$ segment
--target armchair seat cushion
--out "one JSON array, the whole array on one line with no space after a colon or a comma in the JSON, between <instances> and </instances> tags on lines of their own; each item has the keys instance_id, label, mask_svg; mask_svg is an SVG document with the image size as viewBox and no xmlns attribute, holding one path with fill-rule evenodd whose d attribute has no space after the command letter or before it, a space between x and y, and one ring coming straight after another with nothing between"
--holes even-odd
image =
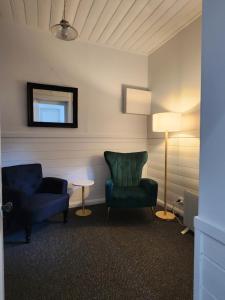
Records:
<instances>
[{"instance_id":1,"label":"armchair seat cushion","mask_svg":"<svg viewBox=\"0 0 225 300\"><path fill-rule=\"evenodd\" d=\"M125 207L123 208L129 207L133 208L149 206L148 196L147 192L143 188L139 186L135 187L114 187L113 191L112 192L112 202L109 203L111 207Z\"/></svg>"},{"instance_id":2,"label":"armchair seat cushion","mask_svg":"<svg viewBox=\"0 0 225 300\"><path fill-rule=\"evenodd\" d=\"M27 221L31 223L38 222L40 222L48 218L53 215L61 212L67 209L68 207L69 200L69 196L66 194L62 194L42 193L37 193L28 198L27 199L23 204L23 207L22 207L24 215Z\"/></svg>"}]
</instances>

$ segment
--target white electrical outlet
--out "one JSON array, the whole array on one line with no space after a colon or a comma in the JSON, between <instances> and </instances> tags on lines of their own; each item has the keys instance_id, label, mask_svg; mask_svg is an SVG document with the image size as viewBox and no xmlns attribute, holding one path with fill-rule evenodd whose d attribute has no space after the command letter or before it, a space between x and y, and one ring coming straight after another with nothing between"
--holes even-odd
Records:
<instances>
[{"instance_id":1,"label":"white electrical outlet","mask_svg":"<svg viewBox=\"0 0 225 300\"><path fill-rule=\"evenodd\" d=\"M176 203L180 204L184 204L184 197L181 196L177 198Z\"/></svg>"}]
</instances>

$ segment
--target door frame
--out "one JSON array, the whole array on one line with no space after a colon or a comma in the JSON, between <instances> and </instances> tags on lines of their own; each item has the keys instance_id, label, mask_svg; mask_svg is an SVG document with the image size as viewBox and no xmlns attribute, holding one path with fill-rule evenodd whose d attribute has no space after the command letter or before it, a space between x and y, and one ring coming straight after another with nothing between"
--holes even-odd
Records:
<instances>
[{"instance_id":1,"label":"door frame","mask_svg":"<svg viewBox=\"0 0 225 300\"><path fill-rule=\"evenodd\" d=\"M1 207L2 205L2 186L1 171L0 173L0 300L4 300L4 256L3 237L3 215ZM0 169L2 165L1 156L1 121L0 123Z\"/></svg>"}]
</instances>

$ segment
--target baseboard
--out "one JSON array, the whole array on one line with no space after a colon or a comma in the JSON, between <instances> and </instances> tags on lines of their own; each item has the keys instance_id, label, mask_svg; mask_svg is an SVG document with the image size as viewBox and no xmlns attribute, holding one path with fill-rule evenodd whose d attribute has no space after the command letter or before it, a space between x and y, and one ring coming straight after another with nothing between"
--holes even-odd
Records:
<instances>
[{"instance_id":1,"label":"baseboard","mask_svg":"<svg viewBox=\"0 0 225 300\"><path fill-rule=\"evenodd\" d=\"M174 212L183 217L184 213L183 209L180 208L175 205L174 204L174 208L172 204L168 203L167 206L168 210L172 211L173 208ZM158 205L163 207L164 205L164 201L160 199L157 199L157 203Z\"/></svg>"},{"instance_id":2,"label":"baseboard","mask_svg":"<svg viewBox=\"0 0 225 300\"><path fill-rule=\"evenodd\" d=\"M101 204L105 203L105 198L98 198L94 199L86 199L85 202L85 206L87 206ZM69 206L70 208L81 207L82 203L81 201L76 201L78 202L71 203Z\"/></svg>"},{"instance_id":3,"label":"baseboard","mask_svg":"<svg viewBox=\"0 0 225 300\"><path fill-rule=\"evenodd\" d=\"M105 198L98 198L94 199L89 199L85 200L85 206L87 206L101 204L105 203ZM174 206L174 210L178 215L183 216L184 213L183 210L175 206ZM80 207L82 204L81 200L76 202L71 204L70 207L71 208L76 207ZM157 202L158 205L163 207L164 203L161 199L158 199ZM172 210L173 206L174 205L169 204L167 204L168 210Z\"/></svg>"}]
</instances>

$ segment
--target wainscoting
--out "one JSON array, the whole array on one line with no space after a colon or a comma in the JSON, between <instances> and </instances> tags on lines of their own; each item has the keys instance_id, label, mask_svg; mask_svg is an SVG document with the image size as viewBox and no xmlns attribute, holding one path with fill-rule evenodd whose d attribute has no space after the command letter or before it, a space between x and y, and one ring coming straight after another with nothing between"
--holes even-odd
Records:
<instances>
[{"instance_id":1,"label":"wainscoting","mask_svg":"<svg viewBox=\"0 0 225 300\"><path fill-rule=\"evenodd\" d=\"M72 187L71 183L77 178L89 178L95 180L95 184L87 193L87 200L90 204L101 203L104 199L104 185L105 179L109 176L108 169L104 161L103 152L107 150L126 152L149 150L149 160L143 171L143 175L155 179L159 184L159 199L163 200L164 170L164 140L161 138L152 138L148 140L141 138L101 137L87 137L47 137L5 137L2 138L2 162L3 166L8 166L16 164L22 164L38 162L42 163L44 176L53 176L65 178L69 181L69 185L71 194L71 206L76 206L80 204L81 198L81 189ZM168 143L168 201L171 205L179 196L183 196L185 188L198 193L199 157L199 138L177 138L171 137Z\"/></svg>"},{"instance_id":2,"label":"wainscoting","mask_svg":"<svg viewBox=\"0 0 225 300\"><path fill-rule=\"evenodd\" d=\"M171 137L168 141L168 192L167 190L168 202L169 204L173 205L174 201L179 197L184 197L184 190L190 190L198 194L199 174L199 147L200 143L199 138L195 137ZM148 177L156 180L159 184L159 193L158 197L161 201L163 199L164 177L164 139L160 138L150 138L148 141L149 161L148 164Z\"/></svg>"},{"instance_id":3,"label":"wainscoting","mask_svg":"<svg viewBox=\"0 0 225 300\"><path fill-rule=\"evenodd\" d=\"M92 204L104 201L104 186L105 180L109 175L108 169L104 161L103 152L106 150L125 152L140 151L147 150L147 144L146 139L142 138L103 137L55 137L54 138L48 137L41 138L37 137L2 137L2 162L3 166L8 166L18 164L24 164L38 162L42 163L44 176L52 176L66 178L69 182L71 197L70 202L72 207L80 204L81 200L81 189L72 187L71 183L76 179L81 178L87 178L95 180L94 186L87 190L87 203ZM143 171L145 177L147 173L147 165Z\"/></svg>"},{"instance_id":4,"label":"wainscoting","mask_svg":"<svg viewBox=\"0 0 225 300\"><path fill-rule=\"evenodd\" d=\"M225 293L225 284L224 286L225 278L225 235L224 228L220 228L214 225L207 222L199 217L195 217L195 276L194 299L197 300L223 300Z\"/></svg>"}]
</instances>

